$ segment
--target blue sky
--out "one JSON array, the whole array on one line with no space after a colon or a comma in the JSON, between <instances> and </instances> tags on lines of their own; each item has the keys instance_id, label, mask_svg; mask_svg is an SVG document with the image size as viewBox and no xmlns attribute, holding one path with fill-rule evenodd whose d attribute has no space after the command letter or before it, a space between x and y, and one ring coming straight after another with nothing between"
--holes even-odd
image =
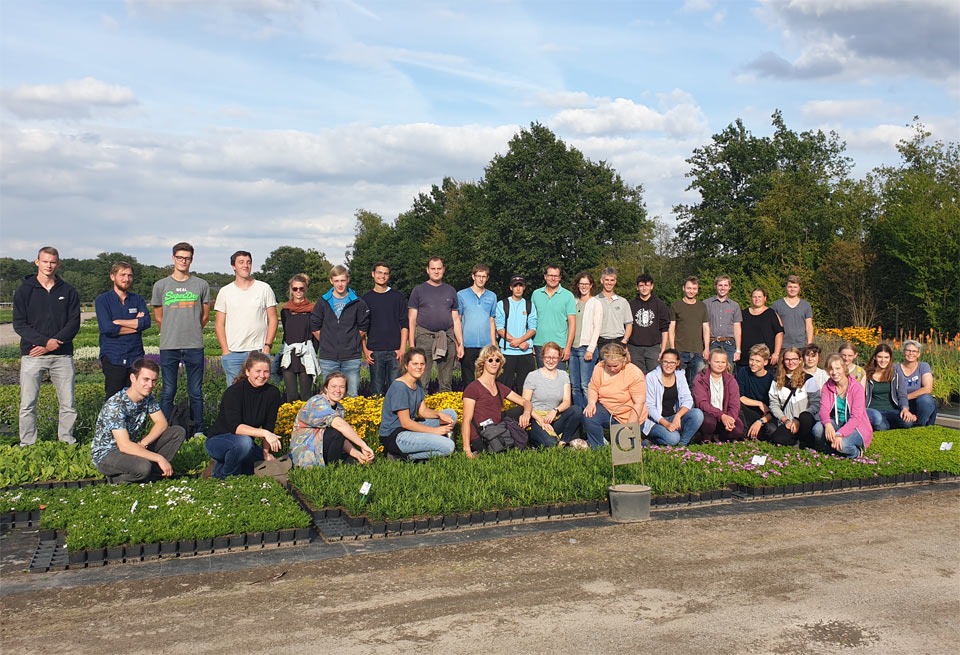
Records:
<instances>
[{"instance_id":1,"label":"blue sky","mask_svg":"<svg viewBox=\"0 0 960 655\"><path fill-rule=\"evenodd\" d=\"M778 107L791 130L836 129L856 163L855 176L897 161L896 142L912 133L906 125L917 114L938 139L957 141L960 130L960 8L943 0L803 0L648 2L310 2L305 0L68 2L0 2L0 255L33 259L40 245L56 245L64 257L91 257L102 251L124 251L151 265L169 263L169 246L183 239L197 246L195 270L228 270L231 251L251 250L256 268L279 245L313 246L338 263L352 240L355 210L365 208L391 220L410 206L415 195L447 176L474 181L518 129L538 120L594 160L607 160L632 184L642 184L649 213L673 222L672 206L697 200L686 188L687 156L738 117L756 134L770 134L770 114Z\"/></svg>"}]
</instances>

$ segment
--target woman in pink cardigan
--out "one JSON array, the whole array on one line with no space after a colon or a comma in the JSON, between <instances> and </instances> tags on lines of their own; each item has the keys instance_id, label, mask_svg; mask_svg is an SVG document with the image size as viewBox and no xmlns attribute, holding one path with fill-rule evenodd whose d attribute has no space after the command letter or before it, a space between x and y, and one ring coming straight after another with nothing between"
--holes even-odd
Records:
<instances>
[{"instance_id":1,"label":"woman in pink cardigan","mask_svg":"<svg viewBox=\"0 0 960 655\"><path fill-rule=\"evenodd\" d=\"M730 441L743 439L745 429L740 416L740 390L735 378L730 374L727 353L718 347L709 353L708 367L699 372L693 379L693 391L694 405L703 412L703 421L700 429L701 441Z\"/></svg>"},{"instance_id":2,"label":"woman in pink cardigan","mask_svg":"<svg viewBox=\"0 0 960 655\"><path fill-rule=\"evenodd\" d=\"M850 458L857 458L868 448L872 440L873 432L866 410L863 388L857 380L848 374L845 363L839 354L832 354L827 358L825 369L829 376L821 391L820 420L824 427L823 435L816 440L821 450Z\"/></svg>"}]
</instances>

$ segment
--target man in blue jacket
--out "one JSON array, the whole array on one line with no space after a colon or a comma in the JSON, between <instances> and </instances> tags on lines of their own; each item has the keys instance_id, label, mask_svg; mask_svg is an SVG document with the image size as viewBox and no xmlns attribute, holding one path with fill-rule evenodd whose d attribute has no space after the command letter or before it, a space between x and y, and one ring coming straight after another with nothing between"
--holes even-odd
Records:
<instances>
[{"instance_id":1,"label":"man in blue jacket","mask_svg":"<svg viewBox=\"0 0 960 655\"><path fill-rule=\"evenodd\" d=\"M80 302L76 290L56 275L60 262L58 249L48 246L40 249L35 264L38 270L37 275L27 275L15 293L13 303L13 328L21 338L20 346L21 352L20 375L21 397L19 417L20 446L31 446L37 439L36 405L43 373L47 371L56 390L59 405L58 440L67 443L74 443L73 430L77 415L74 403L73 339L80 329Z\"/></svg>"},{"instance_id":2,"label":"man in blue jacket","mask_svg":"<svg viewBox=\"0 0 960 655\"><path fill-rule=\"evenodd\" d=\"M333 287L315 304L311 317L311 327L314 337L319 341L318 358L323 378L335 371L340 371L347 377L347 396L358 395L359 372L363 357L362 345L370 324L370 311L367 305L349 286L349 274L345 267L338 265L331 268L330 281Z\"/></svg>"},{"instance_id":3,"label":"man in blue jacket","mask_svg":"<svg viewBox=\"0 0 960 655\"><path fill-rule=\"evenodd\" d=\"M114 288L95 299L95 306L99 329L100 360L104 376L105 391L107 400L129 385L131 367L134 361L143 357L144 353L141 333L152 325L144 297L130 290L133 282L133 268L126 262L117 262L111 267L110 278Z\"/></svg>"}]
</instances>

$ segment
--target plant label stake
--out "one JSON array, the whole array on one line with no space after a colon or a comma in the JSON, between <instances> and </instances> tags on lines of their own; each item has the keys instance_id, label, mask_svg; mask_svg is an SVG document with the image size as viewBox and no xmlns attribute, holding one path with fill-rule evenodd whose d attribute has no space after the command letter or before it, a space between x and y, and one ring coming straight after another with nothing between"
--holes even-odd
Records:
<instances>
[{"instance_id":1,"label":"plant label stake","mask_svg":"<svg viewBox=\"0 0 960 655\"><path fill-rule=\"evenodd\" d=\"M940 451L945 451L952 450L953 444L953 442L942 442L940 446Z\"/></svg>"},{"instance_id":2,"label":"plant label stake","mask_svg":"<svg viewBox=\"0 0 960 655\"><path fill-rule=\"evenodd\" d=\"M754 455L751 460L751 464L761 466L765 464L767 459L767 455Z\"/></svg>"},{"instance_id":3,"label":"plant label stake","mask_svg":"<svg viewBox=\"0 0 960 655\"><path fill-rule=\"evenodd\" d=\"M640 462L641 466L641 484L645 484L641 441L643 437L640 422L614 424L614 412L622 407L628 407L634 415L638 412L630 405L622 405L615 408L610 417L610 435L612 466L612 474L613 484L616 484L615 477L615 467L620 465Z\"/></svg>"},{"instance_id":4,"label":"plant label stake","mask_svg":"<svg viewBox=\"0 0 960 655\"><path fill-rule=\"evenodd\" d=\"M360 493L363 497L361 503L361 504L365 504L368 498L368 494L371 488L371 482L365 481L360 488Z\"/></svg>"}]
</instances>

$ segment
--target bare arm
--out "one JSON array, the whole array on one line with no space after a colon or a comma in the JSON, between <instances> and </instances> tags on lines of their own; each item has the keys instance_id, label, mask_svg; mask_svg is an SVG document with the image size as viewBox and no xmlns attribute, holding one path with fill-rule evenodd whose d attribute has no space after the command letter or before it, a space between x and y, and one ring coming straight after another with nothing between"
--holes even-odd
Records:
<instances>
[{"instance_id":1,"label":"bare arm","mask_svg":"<svg viewBox=\"0 0 960 655\"><path fill-rule=\"evenodd\" d=\"M230 351L228 347L225 332L225 321L226 313L217 311L215 317L215 333L223 355L229 354Z\"/></svg>"},{"instance_id":2,"label":"bare arm","mask_svg":"<svg viewBox=\"0 0 960 655\"><path fill-rule=\"evenodd\" d=\"M567 325L568 331L567 340L562 353L561 354L561 361L569 361L571 350L572 350L576 327L576 315L567 315Z\"/></svg>"},{"instance_id":3,"label":"bare arm","mask_svg":"<svg viewBox=\"0 0 960 655\"><path fill-rule=\"evenodd\" d=\"M276 305L267 308L267 321L268 319L266 339L263 349L264 354L270 354L271 348L277 332L278 326L278 318Z\"/></svg>"},{"instance_id":4,"label":"bare arm","mask_svg":"<svg viewBox=\"0 0 960 655\"><path fill-rule=\"evenodd\" d=\"M154 315L154 319L158 329L162 329L163 308L161 304L153 308ZM209 308L209 305L205 305L208 312Z\"/></svg>"},{"instance_id":5,"label":"bare arm","mask_svg":"<svg viewBox=\"0 0 960 655\"><path fill-rule=\"evenodd\" d=\"M733 324L735 347L736 351L734 355L735 362L741 358L741 347L742 327L741 323L738 322Z\"/></svg>"},{"instance_id":6,"label":"bare arm","mask_svg":"<svg viewBox=\"0 0 960 655\"><path fill-rule=\"evenodd\" d=\"M408 333L409 341L409 348L415 348L416 327L418 312L418 310L414 308L408 308L408 317L409 329Z\"/></svg>"},{"instance_id":7,"label":"bare arm","mask_svg":"<svg viewBox=\"0 0 960 655\"><path fill-rule=\"evenodd\" d=\"M456 344L457 356L458 359L462 359L464 352L462 324L460 318L459 312L455 309L451 312L452 316L454 336Z\"/></svg>"},{"instance_id":8,"label":"bare arm","mask_svg":"<svg viewBox=\"0 0 960 655\"><path fill-rule=\"evenodd\" d=\"M672 320L669 324L668 334L668 342L670 348L676 348L675 341L676 343L676 321Z\"/></svg>"},{"instance_id":9,"label":"bare arm","mask_svg":"<svg viewBox=\"0 0 960 655\"><path fill-rule=\"evenodd\" d=\"M814 342L814 326L812 318L805 318L805 328L806 334L807 344L810 344Z\"/></svg>"},{"instance_id":10,"label":"bare arm","mask_svg":"<svg viewBox=\"0 0 960 655\"><path fill-rule=\"evenodd\" d=\"M201 329L205 327L209 320L210 310L210 303L202 303L201 325ZM159 318L158 321L159 324Z\"/></svg>"}]
</instances>

